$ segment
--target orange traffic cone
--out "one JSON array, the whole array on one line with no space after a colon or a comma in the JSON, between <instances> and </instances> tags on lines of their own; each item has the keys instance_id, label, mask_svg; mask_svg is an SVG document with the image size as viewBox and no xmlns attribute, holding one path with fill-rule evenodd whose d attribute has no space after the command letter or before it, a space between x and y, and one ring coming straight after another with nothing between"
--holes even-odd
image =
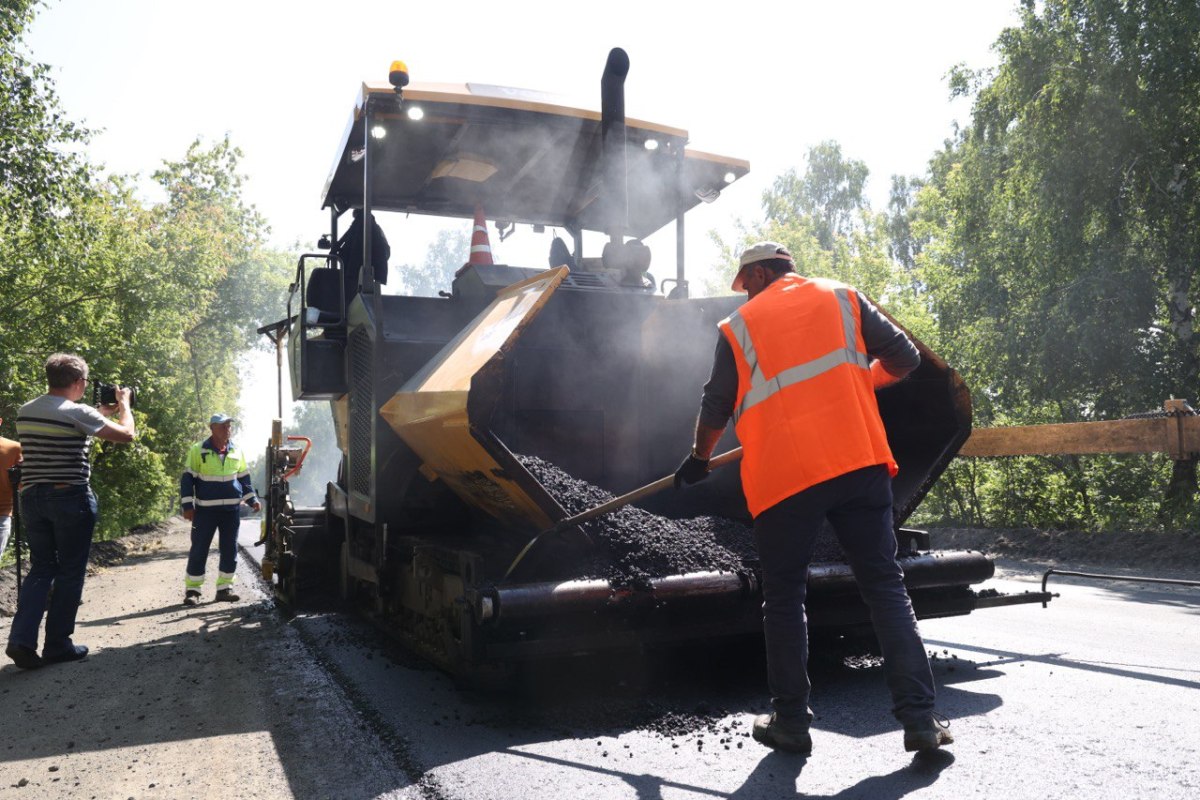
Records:
<instances>
[{"instance_id":1,"label":"orange traffic cone","mask_svg":"<svg viewBox=\"0 0 1200 800\"><path fill-rule=\"evenodd\" d=\"M490 265L494 264L484 216L482 207L477 206L475 212L469 259L468 263L474 265Z\"/></svg>"},{"instance_id":2,"label":"orange traffic cone","mask_svg":"<svg viewBox=\"0 0 1200 800\"><path fill-rule=\"evenodd\" d=\"M493 262L484 214L481 206L476 206L470 246L469 260L456 273L456 278L472 266L493 265Z\"/></svg>"}]
</instances>

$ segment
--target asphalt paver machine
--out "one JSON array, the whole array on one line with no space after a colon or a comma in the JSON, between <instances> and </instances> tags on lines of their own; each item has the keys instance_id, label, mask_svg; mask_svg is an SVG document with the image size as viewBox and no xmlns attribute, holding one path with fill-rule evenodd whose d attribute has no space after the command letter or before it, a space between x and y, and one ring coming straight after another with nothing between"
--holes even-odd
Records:
<instances>
[{"instance_id":1,"label":"asphalt paver machine","mask_svg":"<svg viewBox=\"0 0 1200 800\"><path fill-rule=\"evenodd\" d=\"M330 592L354 600L427 658L457 675L481 674L532 658L743 635L760 630L761 599L752 557L737 571L694 568L623 585L586 570L595 544L584 530L554 538L505 575L530 538L570 515L563 498L528 469L531 458L616 495L670 473L690 446L698 401L710 368L718 322L744 301L744 296L692 297L685 271L684 215L748 173L747 161L692 150L686 130L625 117L623 93L629 58L617 48L602 71L599 111L540 94L488 85L410 85L406 67L395 63L388 83L362 86L322 195L330 226L322 242L335 242L347 213L437 216L494 228L502 240L519 227L545 238L546 262L510 266L464 253L464 265L436 298L385 292L372 266L372 236L364 233L361 273L347 291L342 257L335 248L301 256L283 320L269 327L287 347L293 396L330 404L342 461L319 508L294 507L288 496L286 476L296 463L295 448L277 432L268 451L271 490L264 528L264 570L282 601L297 606ZM993 576L993 563L980 552L933 550L927 534L901 527L971 432L971 395L956 372L922 344L923 362L912 376L878 396L900 471L895 483L895 515L909 588L918 617L961 615L985 606L1044 600L1040 595L1004 597L970 588ZM681 520L707 515L749 525L737 469L725 468L696 486L660 494L644 506L658 518ZM869 618L846 565L833 558L813 565L808 606L813 630L869 629ZM668 279L654 281L647 238L665 242ZM730 431L719 448L737 446Z\"/></svg>"}]
</instances>

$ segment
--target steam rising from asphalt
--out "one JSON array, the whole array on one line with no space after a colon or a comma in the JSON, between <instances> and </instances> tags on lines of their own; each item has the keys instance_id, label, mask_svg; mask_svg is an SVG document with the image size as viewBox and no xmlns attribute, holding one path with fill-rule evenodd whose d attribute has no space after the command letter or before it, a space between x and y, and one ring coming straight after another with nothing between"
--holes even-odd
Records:
<instances>
[{"instance_id":1,"label":"steam rising from asphalt","mask_svg":"<svg viewBox=\"0 0 1200 800\"><path fill-rule=\"evenodd\" d=\"M300 471L289 479L288 486L293 503L297 506L315 507L324 504L327 483L336 481L342 453L337 447L329 404L322 402L320 412L304 414L301 426L294 430L288 430L287 434L307 436L314 442Z\"/></svg>"}]
</instances>

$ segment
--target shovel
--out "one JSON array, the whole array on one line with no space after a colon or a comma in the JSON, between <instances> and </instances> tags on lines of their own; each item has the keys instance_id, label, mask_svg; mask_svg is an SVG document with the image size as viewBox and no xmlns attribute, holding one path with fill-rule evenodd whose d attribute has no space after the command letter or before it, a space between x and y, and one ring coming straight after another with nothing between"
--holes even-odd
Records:
<instances>
[{"instance_id":1,"label":"shovel","mask_svg":"<svg viewBox=\"0 0 1200 800\"><path fill-rule=\"evenodd\" d=\"M561 520L552 527L534 536L516 556L501 580L507 580L526 555L539 540L549 535L561 533L571 528L605 515L657 493L673 486L675 477L671 474L597 506ZM709 460L709 471L738 460L742 457L742 448L738 447Z\"/></svg>"}]
</instances>

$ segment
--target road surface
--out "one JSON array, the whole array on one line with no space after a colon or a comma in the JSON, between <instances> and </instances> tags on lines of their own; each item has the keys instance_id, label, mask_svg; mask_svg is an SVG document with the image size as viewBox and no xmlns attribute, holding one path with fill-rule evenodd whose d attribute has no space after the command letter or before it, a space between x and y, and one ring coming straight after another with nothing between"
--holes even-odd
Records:
<instances>
[{"instance_id":1,"label":"road surface","mask_svg":"<svg viewBox=\"0 0 1200 800\"><path fill-rule=\"evenodd\" d=\"M24 672L7 663L0 671L0 797L334 798L400 797L414 800L772 798L1187 798L1200 796L1200 624L1200 591L1175 587L1090 583L1062 578L1048 610L1031 604L922 623L939 689L939 709L950 718L957 741L949 749L921 759L904 753L877 664L830 659L814 665L814 752L809 758L773 753L749 739L752 717L767 710L760 642L701 647L653 658L600 659L545 665L510 692L485 694L456 687L448 677L400 651L382 634L353 616L331 611L286 618L274 608L245 557L239 567L240 603L180 606L187 541L182 527L164 536L161 548L90 577L76 638L93 649L85 661ZM1036 588L1040 572L1005 562L994 586L1007 592ZM252 543L258 523L246 521L243 539Z\"/></svg>"},{"instance_id":2,"label":"road surface","mask_svg":"<svg viewBox=\"0 0 1200 800\"><path fill-rule=\"evenodd\" d=\"M1129 583L1100 583L1055 577L1050 587L1062 594L1045 609L1036 604L985 610L967 617L921 622L939 690L938 708L951 719L956 742L947 752L916 759L903 751L879 667L852 668L834 662L814 665L814 752L808 759L769 752L748 737L754 715L767 711L764 669L758 642L703 648L646 663L595 661L554 665L529 678L523 690L507 697L463 692L441 673L386 655L388 647L369 627L338 615L313 615L294 620L296 630L388 741L406 774L420 781L421 797L466 800L489 798L772 798L796 796L850 798L1156 798L1200 796L1200 590ZM1040 570L1005 561L991 586L1008 593L1039 588Z\"/></svg>"}]
</instances>

